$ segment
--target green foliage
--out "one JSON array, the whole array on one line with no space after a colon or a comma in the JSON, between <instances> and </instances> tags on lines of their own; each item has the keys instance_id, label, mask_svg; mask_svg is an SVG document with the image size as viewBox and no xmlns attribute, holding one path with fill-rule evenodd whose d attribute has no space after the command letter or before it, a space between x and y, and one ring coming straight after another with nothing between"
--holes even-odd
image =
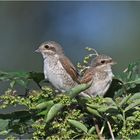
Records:
<instances>
[{"instance_id":1,"label":"green foliage","mask_svg":"<svg viewBox=\"0 0 140 140\"><path fill-rule=\"evenodd\" d=\"M56 93L51 87L47 86L41 86L40 83L44 78L42 73L32 72L0 72L0 82L10 81L10 84L4 94L0 96L0 137L4 137L8 139L18 139L22 135L28 134L30 139L46 139L50 140L55 139L83 139L87 140L100 139L113 139L114 137L117 139L140 139L140 80L139 61L131 64L126 68L124 72L114 78L111 86L108 92L105 97L97 97L91 98L77 97L78 94L88 88L91 85L82 84L77 86L73 88L69 91L65 93ZM29 82L31 82L33 81L42 89L36 90L30 89L27 96L21 97L17 91L15 85L17 84L27 89ZM85 57L85 60L83 64L79 64L79 69L82 73L87 66L86 60L88 62L90 58L96 54L91 54ZM89 51L96 51L89 48L86 49Z\"/></svg>"},{"instance_id":2,"label":"green foliage","mask_svg":"<svg viewBox=\"0 0 140 140\"><path fill-rule=\"evenodd\" d=\"M17 84L26 88L27 88L28 85L31 80L33 81L40 87L39 83L44 79L44 75L43 73L35 72L6 72L0 71L0 81L9 81L10 83L10 87L12 88Z\"/></svg>"}]
</instances>

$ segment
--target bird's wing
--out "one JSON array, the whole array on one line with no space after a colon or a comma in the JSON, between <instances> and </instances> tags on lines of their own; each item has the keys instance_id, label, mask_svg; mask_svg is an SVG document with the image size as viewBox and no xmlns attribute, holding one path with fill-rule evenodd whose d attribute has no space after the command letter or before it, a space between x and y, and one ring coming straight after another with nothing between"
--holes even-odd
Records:
<instances>
[{"instance_id":1,"label":"bird's wing","mask_svg":"<svg viewBox=\"0 0 140 140\"><path fill-rule=\"evenodd\" d=\"M76 69L69 59L65 56L61 57L59 59L62 65L65 69L69 75L70 75L73 80L79 83L78 77L79 77L78 71Z\"/></svg>"},{"instance_id":2,"label":"bird's wing","mask_svg":"<svg viewBox=\"0 0 140 140\"><path fill-rule=\"evenodd\" d=\"M87 69L82 78L80 81L80 83L88 83L93 81L93 78L94 70L90 68L88 69Z\"/></svg>"}]
</instances>

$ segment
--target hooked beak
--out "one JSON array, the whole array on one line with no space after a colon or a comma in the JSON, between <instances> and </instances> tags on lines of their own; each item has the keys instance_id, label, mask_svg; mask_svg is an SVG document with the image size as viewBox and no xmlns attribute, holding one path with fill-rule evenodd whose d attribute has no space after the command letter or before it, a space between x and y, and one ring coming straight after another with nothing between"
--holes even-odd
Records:
<instances>
[{"instance_id":1,"label":"hooked beak","mask_svg":"<svg viewBox=\"0 0 140 140\"><path fill-rule=\"evenodd\" d=\"M114 65L118 63L114 61L113 61L109 64Z\"/></svg>"},{"instance_id":2,"label":"hooked beak","mask_svg":"<svg viewBox=\"0 0 140 140\"><path fill-rule=\"evenodd\" d=\"M40 51L39 47L36 51L35 49L35 52L39 53Z\"/></svg>"}]
</instances>

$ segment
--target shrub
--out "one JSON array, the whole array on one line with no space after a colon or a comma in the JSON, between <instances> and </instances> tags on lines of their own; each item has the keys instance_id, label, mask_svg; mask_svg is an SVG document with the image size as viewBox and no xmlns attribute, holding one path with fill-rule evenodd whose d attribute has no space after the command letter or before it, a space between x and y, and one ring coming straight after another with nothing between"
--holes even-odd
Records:
<instances>
[{"instance_id":1,"label":"shrub","mask_svg":"<svg viewBox=\"0 0 140 140\"><path fill-rule=\"evenodd\" d=\"M37 139L83 139L87 140L100 139L128 139L140 138L140 85L139 66L139 62L136 62L129 65L119 76L115 76L112 83L110 88L107 93L105 97L83 98L78 98L76 95L90 86L85 84L79 85L75 87L68 92L64 94L60 93L56 94L54 89L53 89L48 86L41 86L40 83L44 78L42 73L32 72L0 72L0 81L9 81L9 86L3 95L0 96L0 134L1 138L14 139L26 138ZM25 88L26 93L23 97L14 89L17 84ZM85 69L87 62L90 58L91 54L86 56L84 60L84 65L78 64L78 66L81 72ZM28 89L28 84L33 81L42 89L36 90Z\"/></svg>"}]
</instances>

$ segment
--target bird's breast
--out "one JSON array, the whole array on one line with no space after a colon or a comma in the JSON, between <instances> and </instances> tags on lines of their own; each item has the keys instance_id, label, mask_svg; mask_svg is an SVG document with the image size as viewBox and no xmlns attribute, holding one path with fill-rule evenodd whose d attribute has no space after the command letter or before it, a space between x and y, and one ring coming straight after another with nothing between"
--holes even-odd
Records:
<instances>
[{"instance_id":1,"label":"bird's breast","mask_svg":"<svg viewBox=\"0 0 140 140\"><path fill-rule=\"evenodd\" d=\"M88 90L86 91L92 96L97 96L95 95L103 96L107 91L112 81L112 79L113 75L111 71L109 72L100 74L102 73L97 73L94 75L92 84Z\"/></svg>"},{"instance_id":2,"label":"bird's breast","mask_svg":"<svg viewBox=\"0 0 140 140\"><path fill-rule=\"evenodd\" d=\"M52 58L54 59L48 59L44 60L44 71L45 79L47 76L47 78L54 86L55 87L61 91L69 90L69 89L75 85L75 83L72 79L71 77L66 71L59 60L60 59L56 59Z\"/></svg>"}]
</instances>

